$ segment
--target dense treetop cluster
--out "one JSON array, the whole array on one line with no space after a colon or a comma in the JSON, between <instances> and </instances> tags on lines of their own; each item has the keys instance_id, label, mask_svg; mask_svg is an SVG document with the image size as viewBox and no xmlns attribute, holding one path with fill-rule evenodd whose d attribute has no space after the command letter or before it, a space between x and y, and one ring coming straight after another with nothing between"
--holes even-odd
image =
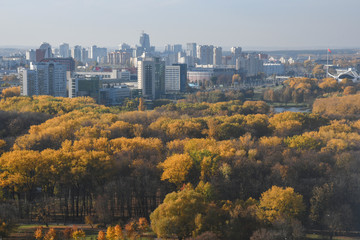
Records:
<instances>
[{"instance_id":1,"label":"dense treetop cluster","mask_svg":"<svg viewBox=\"0 0 360 240\"><path fill-rule=\"evenodd\" d=\"M64 99L44 96L34 97L10 97L0 101L0 138L0 205L9 204L17 220L32 219L42 222L57 221L83 221L86 216L94 216L98 222L106 224L141 217L149 219L153 231L160 237L176 237L181 238L213 235L220 239L265 239L264 236L285 237L289 239L302 239L304 227L311 229L327 229L331 232L342 230L360 230L360 182L360 113L359 108L360 94L348 96L324 98L315 101L312 113L301 113L287 112L274 114L265 102L235 100L213 103L182 101L161 106L151 111L136 111L124 112L117 109L97 105L89 98ZM0 220L9 223L15 219L7 220L4 212L0 212ZM311 89L312 80L302 82Z\"/></svg>"}]
</instances>

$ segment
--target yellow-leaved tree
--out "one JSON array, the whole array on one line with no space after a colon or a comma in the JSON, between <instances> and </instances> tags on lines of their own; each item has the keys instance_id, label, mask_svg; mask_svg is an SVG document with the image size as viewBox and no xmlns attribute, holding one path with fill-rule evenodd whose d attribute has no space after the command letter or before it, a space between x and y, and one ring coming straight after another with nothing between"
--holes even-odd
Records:
<instances>
[{"instance_id":1,"label":"yellow-leaved tree","mask_svg":"<svg viewBox=\"0 0 360 240\"><path fill-rule=\"evenodd\" d=\"M106 236L104 232L103 231L99 231L98 235L97 240L106 240Z\"/></svg>"},{"instance_id":2,"label":"yellow-leaved tree","mask_svg":"<svg viewBox=\"0 0 360 240\"><path fill-rule=\"evenodd\" d=\"M275 220L284 219L298 218L302 214L305 209L305 206L303 202L303 196L295 192L293 188L289 187L285 188L274 186L262 194L260 200L258 214L259 219L264 221L273 223Z\"/></svg>"},{"instance_id":3,"label":"yellow-leaved tree","mask_svg":"<svg viewBox=\"0 0 360 240\"><path fill-rule=\"evenodd\" d=\"M2 91L1 96L1 97L6 98L11 97L20 96L20 87L9 87L11 88L7 88Z\"/></svg>"},{"instance_id":4,"label":"yellow-leaved tree","mask_svg":"<svg viewBox=\"0 0 360 240\"><path fill-rule=\"evenodd\" d=\"M159 165L164 171L161 177L161 180L167 180L172 183L176 184L179 188L181 185L185 180L189 171L193 165L193 161L189 154L174 154L166 159L164 162Z\"/></svg>"},{"instance_id":5,"label":"yellow-leaved tree","mask_svg":"<svg viewBox=\"0 0 360 240\"><path fill-rule=\"evenodd\" d=\"M152 230L156 233L157 236L161 238L176 235L179 239L183 239L191 236L192 232L196 229L196 217L200 214L205 214L207 204L206 203L203 195L197 192L188 185L184 189L178 192L174 192L167 194L165 198L163 203L158 206L150 216Z\"/></svg>"}]
</instances>

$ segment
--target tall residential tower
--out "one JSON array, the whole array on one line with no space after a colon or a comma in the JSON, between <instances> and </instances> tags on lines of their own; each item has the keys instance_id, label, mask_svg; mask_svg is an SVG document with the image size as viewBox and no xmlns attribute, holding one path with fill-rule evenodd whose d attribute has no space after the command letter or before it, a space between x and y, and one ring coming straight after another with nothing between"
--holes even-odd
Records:
<instances>
[{"instance_id":1,"label":"tall residential tower","mask_svg":"<svg viewBox=\"0 0 360 240\"><path fill-rule=\"evenodd\" d=\"M146 58L138 62L138 88L142 90L142 97L149 99L159 99L165 92L165 62L160 60L160 58Z\"/></svg>"}]
</instances>

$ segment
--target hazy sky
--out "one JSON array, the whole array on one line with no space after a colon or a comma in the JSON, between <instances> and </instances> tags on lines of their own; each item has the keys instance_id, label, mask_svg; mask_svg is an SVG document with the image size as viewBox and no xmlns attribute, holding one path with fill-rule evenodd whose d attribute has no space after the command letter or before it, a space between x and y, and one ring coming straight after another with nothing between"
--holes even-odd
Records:
<instances>
[{"instance_id":1,"label":"hazy sky","mask_svg":"<svg viewBox=\"0 0 360 240\"><path fill-rule=\"evenodd\" d=\"M67 42L72 46L76 44L86 46L94 45L111 47L125 42L131 45L138 44L140 35L143 30L150 35L151 44L162 48L166 43L173 44L191 42L196 42L200 44L212 44L225 47L236 46L241 46L245 49L264 48L290 49L319 48L343 48L360 47L360 0L184 0L10 0L0 0L0 46L39 46L42 41L48 42L53 46L57 46L62 42Z\"/></svg>"}]
</instances>

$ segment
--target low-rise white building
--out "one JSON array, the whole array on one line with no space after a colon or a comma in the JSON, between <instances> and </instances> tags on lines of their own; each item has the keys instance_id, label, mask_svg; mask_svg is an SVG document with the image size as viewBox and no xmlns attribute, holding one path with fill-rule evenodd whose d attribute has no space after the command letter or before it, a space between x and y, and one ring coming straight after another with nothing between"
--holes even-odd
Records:
<instances>
[{"instance_id":1,"label":"low-rise white building","mask_svg":"<svg viewBox=\"0 0 360 240\"><path fill-rule=\"evenodd\" d=\"M285 71L285 68L283 64L279 63L264 63L263 65L263 69L264 73L268 76L275 74L276 75L283 75Z\"/></svg>"},{"instance_id":2,"label":"low-rise white building","mask_svg":"<svg viewBox=\"0 0 360 240\"><path fill-rule=\"evenodd\" d=\"M96 71L90 72L87 71L81 72L82 71L74 72L74 76L77 77L99 77L104 80L111 79L121 79L125 81L130 81L130 72L124 69L120 71L116 69L115 69L110 72L103 72L105 71L97 72Z\"/></svg>"}]
</instances>

